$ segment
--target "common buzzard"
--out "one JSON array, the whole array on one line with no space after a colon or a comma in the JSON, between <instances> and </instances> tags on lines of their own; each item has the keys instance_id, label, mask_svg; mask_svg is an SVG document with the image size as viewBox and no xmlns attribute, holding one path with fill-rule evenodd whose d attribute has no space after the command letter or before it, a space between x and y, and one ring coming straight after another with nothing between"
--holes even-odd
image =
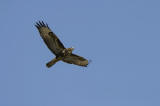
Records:
<instances>
[{"instance_id":1,"label":"common buzzard","mask_svg":"<svg viewBox=\"0 0 160 106\"><path fill-rule=\"evenodd\" d=\"M69 48L65 48L63 44L61 42L56 35L56 34L53 33L49 27L47 23L46 25L43 21L36 22L36 25L35 25L37 28L40 34L40 35L49 49L50 49L52 53L54 53L56 57L47 63L46 65L48 68L55 64L57 62L61 60L64 62L71 64L75 64L75 65L87 67L88 63L89 63L88 60L82 57L72 53L72 52L74 49L73 47Z\"/></svg>"}]
</instances>

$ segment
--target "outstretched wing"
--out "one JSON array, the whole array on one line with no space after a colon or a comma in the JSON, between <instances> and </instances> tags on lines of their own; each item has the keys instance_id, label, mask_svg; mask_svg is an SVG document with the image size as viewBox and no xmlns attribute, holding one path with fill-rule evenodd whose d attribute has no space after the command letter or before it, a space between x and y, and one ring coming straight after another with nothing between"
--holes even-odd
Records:
<instances>
[{"instance_id":1,"label":"outstretched wing","mask_svg":"<svg viewBox=\"0 0 160 106\"><path fill-rule=\"evenodd\" d=\"M40 22L37 22L35 26L36 26L40 34L40 35L43 39L48 48L56 55L57 55L64 49L66 48L64 46L58 38L51 30L46 23L45 25L43 21L42 22L38 21Z\"/></svg>"},{"instance_id":2,"label":"outstretched wing","mask_svg":"<svg viewBox=\"0 0 160 106\"><path fill-rule=\"evenodd\" d=\"M81 66L87 67L88 63L88 60L80 56L74 54L70 54L72 55L67 56L63 59L61 60L63 61L70 64L73 64Z\"/></svg>"}]
</instances>

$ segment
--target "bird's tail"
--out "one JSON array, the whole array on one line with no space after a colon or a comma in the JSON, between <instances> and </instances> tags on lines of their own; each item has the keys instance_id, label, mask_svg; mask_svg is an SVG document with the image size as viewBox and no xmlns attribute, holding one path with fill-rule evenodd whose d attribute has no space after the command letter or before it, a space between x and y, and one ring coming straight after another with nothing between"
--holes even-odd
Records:
<instances>
[{"instance_id":1,"label":"bird's tail","mask_svg":"<svg viewBox=\"0 0 160 106\"><path fill-rule=\"evenodd\" d=\"M55 64L57 62L61 60L60 58L55 58L53 59L46 64L47 67L49 68Z\"/></svg>"}]
</instances>

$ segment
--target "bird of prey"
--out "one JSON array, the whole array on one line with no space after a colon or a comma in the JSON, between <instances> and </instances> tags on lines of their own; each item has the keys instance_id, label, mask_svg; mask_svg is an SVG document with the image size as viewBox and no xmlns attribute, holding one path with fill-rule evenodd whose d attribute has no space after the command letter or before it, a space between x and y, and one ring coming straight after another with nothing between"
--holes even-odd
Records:
<instances>
[{"instance_id":1,"label":"bird of prey","mask_svg":"<svg viewBox=\"0 0 160 106\"><path fill-rule=\"evenodd\" d=\"M51 52L55 54L56 57L47 63L46 65L48 68L54 65L56 62L61 61L71 64L74 64L80 66L87 67L88 63L89 64L88 60L82 57L72 53L72 52L74 49L73 47L69 48L65 48L65 47L61 42L54 32L49 28L48 24L44 23L43 21L39 21L38 23L37 21L35 25L38 30L40 34L40 35L47 46L51 51Z\"/></svg>"}]
</instances>

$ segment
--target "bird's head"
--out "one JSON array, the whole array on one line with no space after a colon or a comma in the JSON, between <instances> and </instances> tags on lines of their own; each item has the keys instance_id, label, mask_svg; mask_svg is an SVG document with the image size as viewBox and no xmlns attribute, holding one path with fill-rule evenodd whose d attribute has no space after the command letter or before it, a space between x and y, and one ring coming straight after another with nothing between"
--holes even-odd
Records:
<instances>
[{"instance_id":1,"label":"bird's head","mask_svg":"<svg viewBox=\"0 0 160 106\"><path fill-rule=\"evenodd\" d=\"M72 46L71 48L67 48L68 53L71 54L74 49Z\"/></svg>"},{"instance_id":2,"label":"bird's head","mask_svg":"<svg viewBox=\"0 0 160 106\"><path fill-rule=\"evenodd\" d=\"M72 47L71 48L67 48L62 51L62 52L65 56L70 55L73 53L71 52L75 49Z\"/></svg>"}]
</instances>

